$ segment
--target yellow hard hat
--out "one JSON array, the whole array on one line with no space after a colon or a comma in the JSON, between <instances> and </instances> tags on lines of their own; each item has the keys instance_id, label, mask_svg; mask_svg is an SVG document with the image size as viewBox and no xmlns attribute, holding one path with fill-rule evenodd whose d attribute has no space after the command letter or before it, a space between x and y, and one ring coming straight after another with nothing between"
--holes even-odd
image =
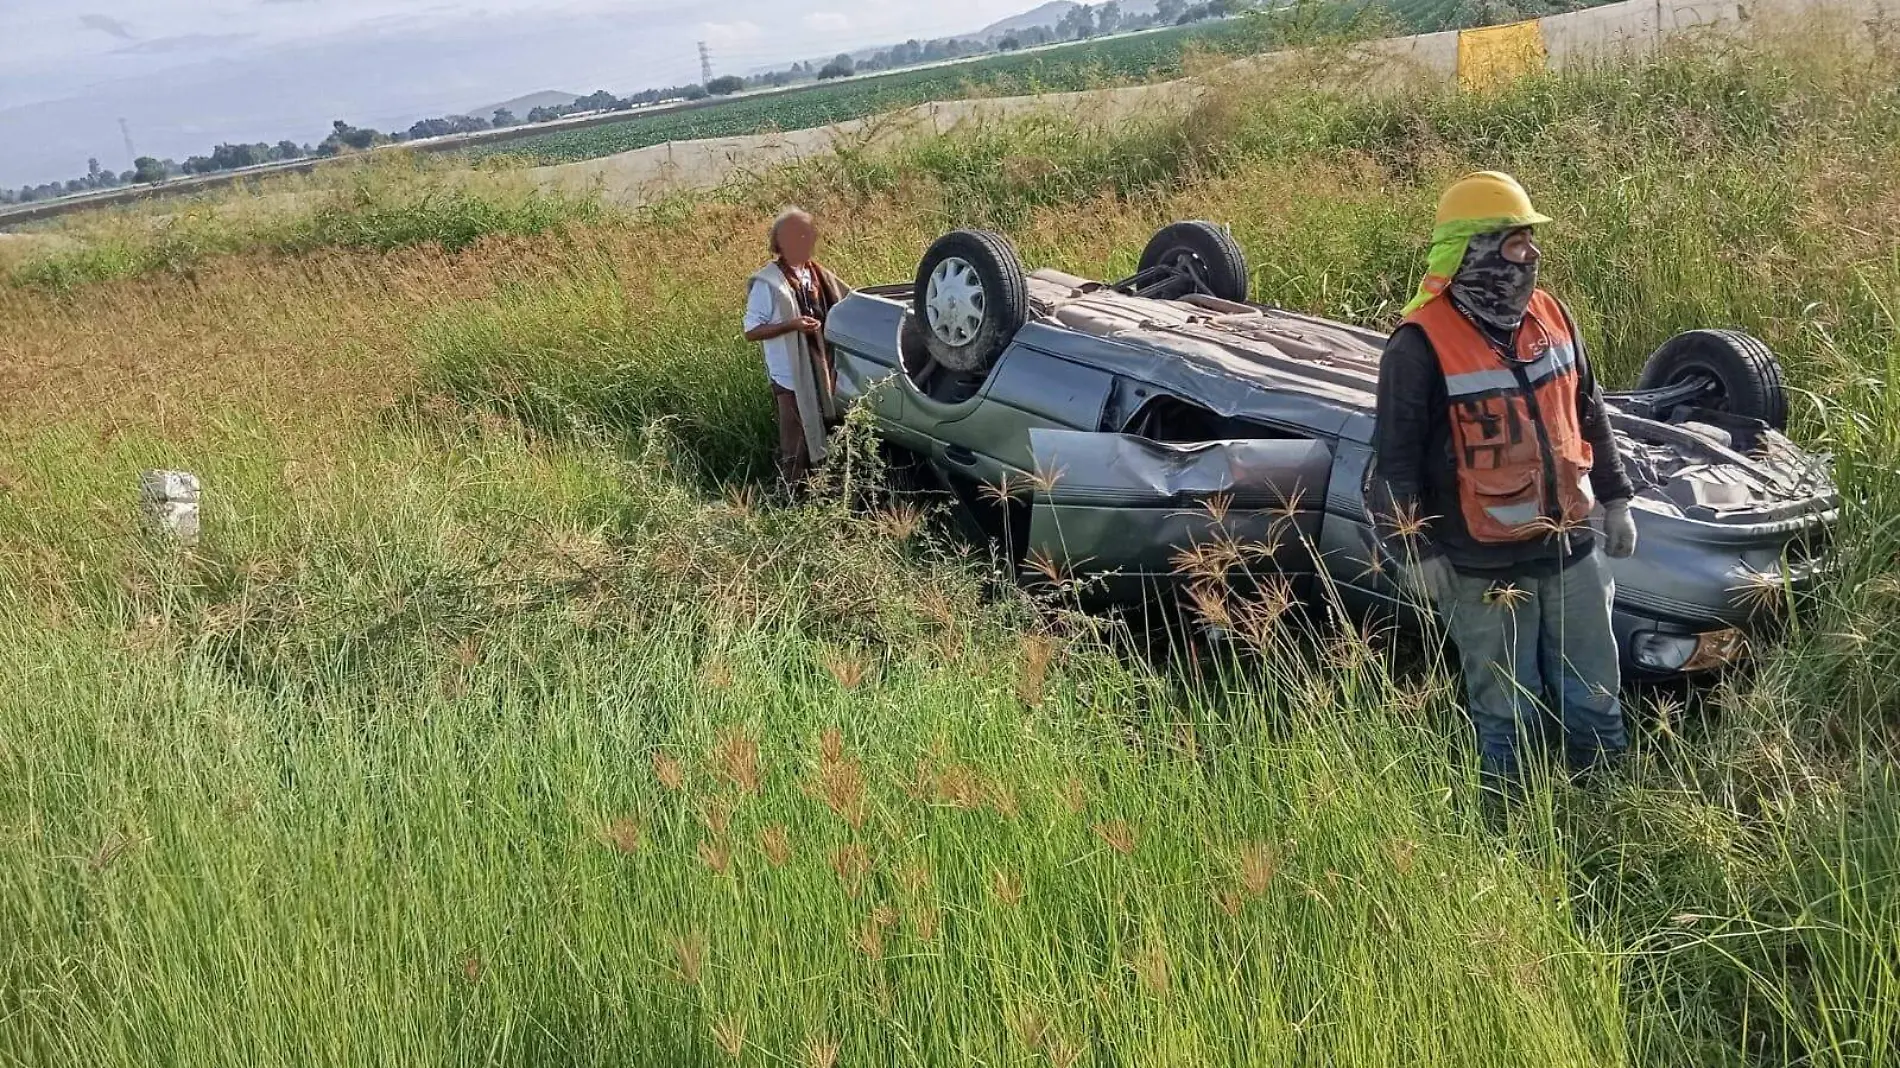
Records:
<instances>
[{"instance_id":1,"label":"yellow hard hat","mask_svg":"<svg viewBox=\"0 0 1900 1068\"><path fill-rule=\"evenodd\" d=\"M1464 176L1446 189L1437 204L1436 223L1439 227L1459 223L1497 223L1501 227L1533 226L1551 222L1550 218L1536 212L1525 189L1510 175L1494 171L1481 171Z\"/></svg>"}]
</instances>

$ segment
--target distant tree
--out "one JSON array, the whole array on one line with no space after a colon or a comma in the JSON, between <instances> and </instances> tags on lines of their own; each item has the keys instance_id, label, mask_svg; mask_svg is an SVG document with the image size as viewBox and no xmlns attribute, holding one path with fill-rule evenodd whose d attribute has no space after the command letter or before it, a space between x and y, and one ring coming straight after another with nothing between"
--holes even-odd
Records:
<instances>
[{"instance_id":1,"label":"distant tree","mask_svg":"<svg viewBox=\"0 0 1900 1068\"><path fill-rule=\"evenodd\" d=\"M998 50L1006 52L1015 51L1022 47L1020 40L1013 35L1003 37L998 43Z\"/></svg>"},{"instance_id":2,"label":"distant tree","mask_svg":"<svg viewBox=\"0 0 1900 1068\"><path fill-rule=\"evenodd\" d=\"M270 153L271 158L277 160L292 160L300 158L306 154L305 150L294 141L286 139L278 142L272 149Z\"/></svg>"},{"instance_id":3,"label":"distant tree","mask_svg":"<svg viewBox=\"0 0 1900 1068\"><path fill-rule=\"evenodd\" d=\"M88 187L83 179L75 178L67 181L65 188L65 192L70 194L82 192Z\"/></svg>"},{"instance_id":4,"label":"distant tree","mask_svg":"<svg viewBox=\"0 0 1900 1068\"><path fill-rule=\"evenodd\" d=\"M1094 10L1090 5L1079 5L1066 11L1058 22L1056 29L1058 36L1065 39L1083 39L1093 35L1095 31Z\"/></svg>"},{"instance_id":5,"label":"distant tree","mask_svg":"<svg viewBox=\"0 0 1900 1068\"><path fill-rule=\"evenodd\" d=\"M492 126L497 129L517 125L521 122L509 108L498 108L494 112L490 121Z\"/></svg>"},{"instance_id":6,"label":"distant tree","mask_svg":"<svg viewBox=\"0 0 1900 1068\"><path fill-rule=\"evenodd\" d=\"M1157 0L1156 9L1156 20L1163 24L1175 24L1187 7L1186 0Z\"/></svg>"},{"instance_id":7,"label":"distant tree","mask_svg":"<svg viewBox=\"0 0 1900 1068\"><path fill-rule=\"evenodd\" d=\"M733 94L743 89L745 85L744 79L736 76L728 75L711 79L703 85L707 93L714 96L724 96Z\"/></svg>"},{"instance_id":8,"label":"distant tree","mask_svg":"<svg viewBox=\"0 0 1900 1068\"><path fill-rule=\"evenodd\" d=\"M536 106L529 111L526 122L531 123L542 123L560 117L558 112L548 106Z\"/></svg>"},{"instance_id":9,"label":"distant tree","mask_svg":"<svg viewBox=\"0 0 1900 1068\"><path fill-rule=\"evenodd\" d=\"M1104 35L1112 33L1121 27L1123 17L1118 0L1108 0L1096 7L1096 26L1097 32Z\"/></svg>"},{"instance_id":10,"label":"distant tree","mask_svg":"<svg viewBox=\"0 0 1900 1068\"><path fill-rule=\"evenodd\" d=\"M681 88L678 93L681 98L688 101L704 100L709 95L704 86L697 84L693 84Z\"/></svg>"},{"instance_id":11,"label":"distant tree","mask_svg":"<svg viewBox=\"0 0 1900 1068\"><path fill-rule=\"evenodd\" d=\"M134 169L122 172L119 177L119 184L127 186L135 184L139 182L138 172Z\"/></svg>"},{"instance_id":12,"label":"distant tree","mask_svg":"<svg viewBox=\"0 0 1900 1068\"><path fill-rule=\"evenodd\" d=\"M609 110L615 109L620 102L619 98L603 89L577 99L574 103L573 110L578 111Z\"/></svg>"},{"instance_id":13,"label":"distant tree","mask_svg":"<svg viewBox=\"0 0 1900 1068\"><path fill-rule=\"evenodd\" d=\"M101 184L102 168L98 158L89 158L86 179L87 187L98 188Z\"/></svg>"},{"instance_id":14,"label":"distant tree","mask_svg":"<svg viewBox=\"0 0 1900 1068\"><path fill-rule=\"evenodd\" d=\"M842 53L819 70L817 78L821 80L826 80L850 76L854 70L854 63L849 55Z\"/></svg>"}]
</instances>

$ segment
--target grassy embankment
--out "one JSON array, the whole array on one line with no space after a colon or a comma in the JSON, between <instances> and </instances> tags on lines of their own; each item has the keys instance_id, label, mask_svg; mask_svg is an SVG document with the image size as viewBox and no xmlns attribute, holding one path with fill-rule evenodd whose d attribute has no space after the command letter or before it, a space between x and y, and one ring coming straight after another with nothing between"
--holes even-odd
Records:
<instances>
[{"instance_id":1,"label":"grassy embankment","mask_svg":"<svg viewBox=\"0 0 1900 1068\"><path fill-rule=\"evenodd\" d=\"M375 175L327 208L239 222L211 208L158 230L122 226L0 288L0 1062L26 1064L889 1064L1891 1064L1900 998L1900 819L1890 779L1900 587L1900 389L1892 313L1900 294L1900 63L1816 43L1794 50L1722 46L1473 98L1434 93L1377 101L1285 83L1222 86L1191 119L1128 124L1108 135L1043 119L806 167L627 217L501 185L444 194L429 176ZM1694 714L1646 706L1641 754L1618 780L1588 793L1552 783L1537 808L1497 834L1477 817L1451 690L1339 632L1304 640L1272 603L1233 604L1269 656L1170 673L1111 655L1079 620L984 594L980 575L901 510L781 509L750 490L770 440L755 353L736 338L737 287L778 204L798 198L829 221L828 261L854 280L905 278L926 240L951 223L1007 228L1032 260L1112 275L1166 218L1228 219L1253 255L1259 297L1340 317L1388 323L1416 271L1434 191L1475 165L1515 169L1552 213L1550 284L1573 299L1610 381L1628 381L1647 347L1688 325L1736 324L1770 340L1802 393L1798 435L1834 452L1847 497L1843 581L1761 664ZM209 485L206 545L183 558L142 544L128 508L138 469L195 469Z\"/></svg>"}]
</instances>

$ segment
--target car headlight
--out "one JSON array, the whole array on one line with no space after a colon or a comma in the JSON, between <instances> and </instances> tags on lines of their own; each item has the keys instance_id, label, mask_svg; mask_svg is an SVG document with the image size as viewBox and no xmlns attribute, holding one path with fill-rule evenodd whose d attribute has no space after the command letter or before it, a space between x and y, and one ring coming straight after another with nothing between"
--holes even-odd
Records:
<instances>
[{"instance_id":1,"label":"car headlight","mask_svg":"<svg viewBox=\"0 0 1900 1068\"><path fill-rule=\"evenodd\" d=\"M1645 631L1637 632L1632 639L1631 657L1637 664L1647 669L1664 672L1694 672L1712 669L1736 662L1746 656L1747 646L1745 636L1738 630L1732 628L1696 634L1684 635Z\"/></svg>"}]
</instances>

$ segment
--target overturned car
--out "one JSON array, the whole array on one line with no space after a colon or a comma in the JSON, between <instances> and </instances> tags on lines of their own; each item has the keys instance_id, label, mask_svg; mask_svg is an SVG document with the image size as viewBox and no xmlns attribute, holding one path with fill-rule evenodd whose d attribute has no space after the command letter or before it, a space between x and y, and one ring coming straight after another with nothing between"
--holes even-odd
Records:
<instances>
[{"instance_id":1,"label":"overturned car","mask_svg":"<svg viewBox=\"0 0 1900 1068\"><path fill-rule=\"evenodd\" d=\"M1350 610L1412 613L1375 536L1366 491L1382 333L1247 302L1248 272L1242 252L1223 228L1184 221L1158 231L1131 278L1106 284L1047 269L1027 273L1007 239L983 231L954 231L931 245L912 282L859 289L831 311L826 328L842 397L866 404L884 442L978 516L1018 563L1038 559L1086 579L1095 596L1129 603L1179 591L1189 581L1178 563L1211 541L1258 547L1254 567L1284 576L1307 597L1322 574ZM1632 558L1608 561L1616 580L1614 623L1627 673L1674 677L1719 668L1745 656L1749 634L1772 622L1786 598L1816 580L1839 503L1827 462L1784 436L1788 405L1777 362L1760 341L1735 332L1706 330L1677 335L1650 356L1637 389L1606 394L1635 495L1640 547Z\"/></svg>"}]
</instances>

